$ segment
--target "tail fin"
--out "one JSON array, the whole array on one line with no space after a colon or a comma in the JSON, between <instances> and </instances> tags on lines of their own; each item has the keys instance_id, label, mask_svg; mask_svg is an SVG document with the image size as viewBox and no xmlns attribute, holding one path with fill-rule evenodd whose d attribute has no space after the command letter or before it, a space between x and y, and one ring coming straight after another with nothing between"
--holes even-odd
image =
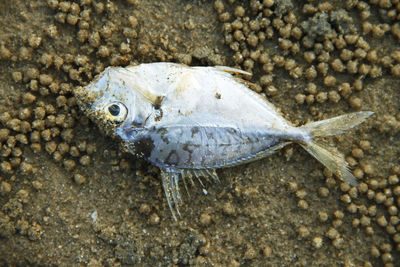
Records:
<instances>
[{"instance_id":1,"label":"tail fin","mask_svg":"<svg viewBox=\"0 0 400 267\"><path fill-rule=\"evenodd\" d=\"M329 119L310 123L300 127L304 129L308 129L313 137L323 137L337 135L342 134L343 132L356 126L363 122L367 118L369 117L374 113L370 111L364 111L362 112L356 112L343 115Z\"/></svg>"},{"instance_id":2,"label":"tail fin","mask_svg":"<svg viewBox=\"0 0 400 267\"><path fill-rule=\"evenodd\" d=\"M356 179L349 170L349 167L342 154L335 149L323 147L321 144L318 144L314 141L301 143L299 144L309 153L319 161L333 173L349 184L355 186L358 184ZM338 135L349 129L354 127L361 123L374 113L366 110L365 112L357 112L344 115L325 120L310 123L303 126L300 128L308 130L312 137L322 137Z\"/></svg>"}]
</instances>

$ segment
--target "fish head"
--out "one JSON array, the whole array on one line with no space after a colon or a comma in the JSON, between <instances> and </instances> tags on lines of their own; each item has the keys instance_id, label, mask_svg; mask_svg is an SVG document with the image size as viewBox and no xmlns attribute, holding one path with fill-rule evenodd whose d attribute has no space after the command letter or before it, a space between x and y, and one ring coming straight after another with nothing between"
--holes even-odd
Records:
<instances>
[{"instance_id":1,"label":"fish head","mask_svg":"<svg viewBox=\"0 0 400 267\"><path fill-rule=\"evenodd\" d=\"M109 135L119 135L125 142L129 140L137 129L141 127L149 116L154 112L154 107L148 97L142 91L141 80L135 80L135 75L126 71L126 69L118 67L108 67L90 83L86 86L78 88L74 90L75 95L81 108L87 116Z\"/></svg>"}]
</instances>

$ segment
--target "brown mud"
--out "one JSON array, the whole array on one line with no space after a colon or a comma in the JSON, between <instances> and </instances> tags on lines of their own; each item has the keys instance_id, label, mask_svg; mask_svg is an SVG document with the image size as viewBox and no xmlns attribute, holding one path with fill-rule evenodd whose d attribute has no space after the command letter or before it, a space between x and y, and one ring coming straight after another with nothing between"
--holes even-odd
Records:
<instances>
[{"instance_id":1,"label":"brown mud","mask_svg":"<svg viewBox=\"0 0 400 267\"><path fill-rule=\"evenodd\" d=\"M289 0L239 1L155 1L135 0L103 1L84 0L76 1L18 1L3 0L0 9L0 265L159 266L400 266L400 89L400 4L398 0L342 1L293 1ZM375 115L351 132L325 141L343 152L360 184L357 188L341 183L301 148L294 145L269 158L246 165L217 171L222 183L191 187L181 209L182 217L178 222L173 221L160 185L159 170L123 151L116 140L106 136L78 108L73 92L74 88L88 83L107 66L122 66L157 61L170 61L193 65L226 65L253 72L254 90L265 95L292 122L300 124L359 110L372 110Z\"/></svg>"}]
</instances>

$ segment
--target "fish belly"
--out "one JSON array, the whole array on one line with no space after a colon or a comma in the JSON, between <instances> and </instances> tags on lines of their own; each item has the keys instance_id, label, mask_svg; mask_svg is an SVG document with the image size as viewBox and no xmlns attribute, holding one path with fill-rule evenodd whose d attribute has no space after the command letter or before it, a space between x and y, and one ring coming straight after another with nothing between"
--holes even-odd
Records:
<instances>
[{"instance_id":1,"label":"fish belly","mask_svg":"<svg viewBox=\"0 0 400 267\"><path fill-rule=\"evenodd\" d=\"M187 169L220 168L232 166L247 162L273 153L278 147L281 148L283 144L287 144L287 137L264 129L254 129L240 130L236 128L222 127L190 127L180 126L178 127L155 128L143 131L135 137L136 141L131 146L134 153L142 156L154 164L163 169L168 168Z\"/></svg>"}]
</instances>

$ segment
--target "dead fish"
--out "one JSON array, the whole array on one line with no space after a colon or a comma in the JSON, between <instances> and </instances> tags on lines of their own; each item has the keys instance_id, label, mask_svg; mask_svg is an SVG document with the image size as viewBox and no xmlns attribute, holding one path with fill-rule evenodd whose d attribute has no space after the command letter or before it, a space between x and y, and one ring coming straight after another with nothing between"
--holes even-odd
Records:
<instances>
[{"instance_id":1,"label":"dead fish","mask_svg":"<svg viewBox=\"0 0 400 267\"><path fill-rule=\"evenodd\" d=\"M362 122L374 113L369 111L351 113L325 120L309 123L297 128L282 117L273 105L260 95L249 89L244 81L234 75L252 75L248 72L228 67L193 67L172 63L152 63L126 67L108 67L94 80L86 86L75 89L78 101L85 113L109 133L120 137L130 152L143 158L160 168L163 187L169 207L175 220L182 201L179 186L179 180L183 180L185 187L188 180L193 183L193 178L208 177L218 180L216 169L229 167L254 161L269 156L291 143L297 143L341 179L354 186L358 183L349 170L348 165L341 153L317 143L316 138L338 135Z\"/></svg>"}]
</instances>

